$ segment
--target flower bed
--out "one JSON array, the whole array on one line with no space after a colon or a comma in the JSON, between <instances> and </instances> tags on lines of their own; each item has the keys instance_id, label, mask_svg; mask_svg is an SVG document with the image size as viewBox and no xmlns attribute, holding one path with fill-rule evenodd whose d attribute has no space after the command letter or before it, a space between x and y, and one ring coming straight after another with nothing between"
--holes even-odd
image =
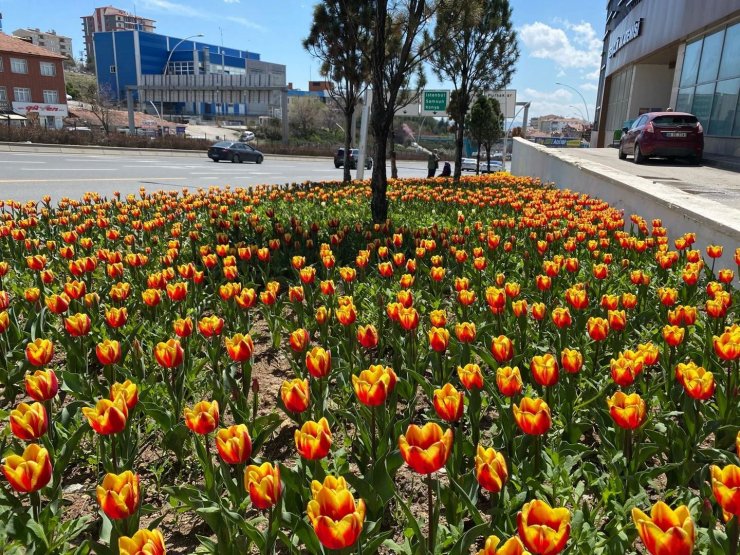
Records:
<instances>
[{"instance_id":1,"label":"flower bed","mask_svg":"<svg viewBox=\"0 0 740 555\"><path fill-rule=\"evenodd\" d=\"M603 202L575 192L551 189L531 179L499 175L463 179L459 187L444 179L391 183L392 220L369 225L369 186L322 183L249 190L216 189L67 200L57 206L4 204L0 239L0 334L3 432L0 436L5 480L0 482L0 545L4 553L164 553L200 551L214 553L536 553L652 554L737 553L740 483L738 294L733 269L714 268L722 246L693 251L694 236L671 237L661 223L623 214Z\"/></svg>"}]
</instances>

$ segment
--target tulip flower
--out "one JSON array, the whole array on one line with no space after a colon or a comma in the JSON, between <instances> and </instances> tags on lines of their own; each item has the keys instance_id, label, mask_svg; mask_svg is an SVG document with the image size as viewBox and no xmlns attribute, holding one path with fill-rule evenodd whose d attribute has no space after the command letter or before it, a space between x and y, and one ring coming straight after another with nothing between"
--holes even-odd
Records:
<instances>
[{"instance_id":1,"label":"tulip flower","mask_svg":"<svg viewBox=\"0 0 740 555\"><path fill-rule=\"evenodd\" d=\"M427 475L437 471L445 465L451 451L453 442L453 433L451 429L444 431L437 423L429 422L422 427L413 424L409 425L405 435L403 433L399 438L399 448L404 461L417 473Z\"/></svg>"},{"instance_id":2,"label":"tulip flower","mask_svg":"<svg viewBox=\"0 0 740 555\"><path fill-rule=\"evenodd\" d=\"M323 417L318 422L312 421L308 421L303 424L300 430L296 430L294 436L296 447L299 454L304 458L310 460L316 460L324 458L327 455L332 444L332 436L327 419Z\"/></svg>"},{"instance_id":3,"label":"tulip flower","mask_svg":"<svg viewBox=\"0 0 740 555\"><path fill-rule=\"evenodd\" d=\"M54 371L50 369L48 370L37 370L32 374L25 375L25 387L27 394L35 400L41 402L47 401L54 398L58 391L58 380Z\"/></svg>"},{"instance_id":4,"label":"tulip flower","mask_svg":"<svg viewBox=\"0 0 740 555\"><path fill-rule=\"evenodd\" d=\"M45 408L43 404L39 402L29 404L21 402L15 409L10 411L9 419L11 432L19 439L26 441L32 441L38 439L45 434L48 428L48 416Z\"/></svg>"},{"instance_id":5,"label":"tulip flower","mask_svg":"<svg viewBox=\"0 0 740 555\"><path fill-rule=\"evenodd\" d=\"M467 363L464 367L458 366L457 371L460 381L467 390L482 389L484 384L481 369L479 365L474 363Z\"/></svg>"},{"instance_id":6,"label":"tulip flower","mask_svg":"<svg viewBox=\"0 0 740 555\"><path fill-rule=\"evenodd\" d=\"M116 340L105 339L104 341L96 345L96 355L101 365L112 365L118 363L121 358L121 348L120 343Z\"/></svg>"},{"instance_id":7,"label":"tulip flower","mask_svg":"<svg viewBox=\"0 0 740 555\"><path fill-rule=\"evenodd\" d=\"M577 373L582 369L584 360L583 359L583 355L578 351L573 349L565 348L561 354L561 364L564 370L568 373L573 374Z\"/></svg>"},{"instance_id":8,"label":"tulip flower","mask_svg":"<svg viewBox=\"0 0 740 555\"><path fill-rule=\"evenodd\" d=\"M439 353L444 353L449 345L450 335L449 331L445 328L432 327L428 332L429 344L432 350Z\"/></svg>"},{"instance_id":9,"label":"tulip flower","mask_svg":"<svg viewBox=\"0 0 740 555\"><path fill-rule=\"evenodd\" d=\"M740 518L740 467L733 465L728 465L723 468L713 465L710 468L712 488L715 498L722 509L724 518L727 523L733 516Z\"/></svg>"},{"instance_id":10,"label":"tulip flower","mask_svg":"<svg viewBox=\"0 0 740 555\"><path fill-rule=\"evenodd\" d=\"M464 406L464 392L458 392L449 382L440 389L435 389L433 396L433 403L436 413L440 418L449 422L455 422L459 421L463 414Z\"/></svg>"},{"instance_id":11,"label":"tulip flower","mask_svg":"<svg viewBox=\"0 0 740 555\"><path fill-rule=\"evenodd\" d=\"M242 424L238 424L225 428L219 429L216 435L216 444L219 454L225 463L232 465L241 464L245 463L251 455L252 449L252 442L246 425Z\"/></svg>"},{"instance_id":12,"label":"tulip flower","mask_svg":"<svg viewBox=\"0 0 740 555\"><path fill-rule=\"evenodd\" d=\"M486 540L484 549L478 551L477 555L531 555L530 552L525 549L520 539L516 536L511 538L499 547L501 541L496 535L491 535Z\"/></svg>"},{"instance_id":13,"label":"tulip flower","mask_svg":"<svg viewBox=\"0 0 740 555\"><path fill-rule=\"evenodd\" d=\"M25 354L28 361L31 365L39 367L49 364L54 354L54 349L53 344L50 340L38 338L26 346Z\"/></svg>"},{"instance_id":14,"label":"tulip flower","mask_svg":"<svg viewBox=\"0 0 740 555\"><path fill-rule=\"evenodd\" d=\"M299 328L290 333L289 339L289 345L291 349L294 353L300 354L305 352L310 342L310 337L308 331L303 328Z\"/></svg>"},{"instance_id":15,"label":"tulip flower","mask_svg":"<svg viewBox=\"0 0 740 555\"><path fill-rule=\"evenodd\" d=\"M46 297L45 300L46 305L50 312L57 314L61 314L67 311L69 305L70 299L66 293L62 293L61 295L53 294Z\"/></svg>"},{"instance_id":16,"label":"tulip flower","mask_svg":"<svg viewBox=\"0 0 740 555\"><path fill-rule=\"evenodd\" d=\"M108 517L113 520L117 520L127 518L132 515L138 510L140 499L140 494L139 477L128 470L120 474L108 473L104 477L102 483L96 487L96 495L99 506Z\"/></svg>"},{"instance_id":17,"label":"tulip flower","mask_svg":"<svg viewBox=\"0 0 740 555\"><path fill-rule=\"evenodd\" d=\"M652 508L650 518L638 508L632 508L632 518L642 541L650 555L692 555L696 533L693 521L687 506L682 505L673 510L662 501L658 501Z\"/></svg>"},{"instance_id":18,"label":"tulip flower","mask_svg":"<svg viewBox=\"0 0 740 555\"><path fill-rule=\"evenodd\" d=\"M508 471L506 461L501 453L492 448L484 448L478 444L475 460L475 473L477 481L483 488L492 493L499 493L508 479Z\"/></svg>"},{"instance_id":19,"label":"tulip flower","mask_svg":"<svg viewBox=\"0 0 740 555\"><path fill-rule=\"evenodd\" d=\"M290 381L283 381L280 391L282 402L288 411L296 413L302 413L309 407L310 393L308 384L308 380L296 378Z\"/></svg>"},{"instance_id":20,"label":"tulip flower","mask_svg":"<svg viewBox=\"0 0 740 555\"><path fill-rule=\"evenodd\" d=\"M359 376L352 375L352 381L354 389L359 401L365 405L370 407L383 405L387 397L393 390L397 381L397 377L392 368L381 365L371 365L367 370L363 370Z\"/></svg>"},{"instance_id":21,"label":"tulip flower","mask_svg":"<svg viewBox=\"0 0 740 555\"><path fill-rule=\"evenodd\" d=\"M4 475L13 489L20 493L34 493L47 485L52 477L52 467L49 452L38 444L30 444L25 449L22 455L11 455L6 458L2 468Z\"/></svg>"},{"instance_id":22,"label":"tulip flower","mask_svg":"<svg viewBox=\"0 0 740 555\"><path fill-rule=\"evenodd\" d=\"M517 395L522 391L523 385L521 375L518 367L505 366L497 368L496 375L497 386L502 395L509 397Z\"/></svg>"},{"instance_id":23,"label":"tulip flower","mask_svg":"<svg viewBox=\"0 0 740 555\"><path fill-rule=\"evenodd\" d=\"M254 349L254 344L250 335L238 333L233 336L225 338L224 342L229 356L234 362L242 363L251 359Z\"/></svg>"},{"instance_id":24,"label":"tulip flower","mask_svg":"<svg viewBox=\"0 0 740 555\"><path fill-rule=\"evenodd\" d=\"M112 307L106 311L105 316L106 321L110 327L115 328L121 327L126 323L128 315L127 308L124 307L120 308L116 307Z\"/></svg>"},{"instance_id":25,"label":"tulip flower","mask_svg":"<svg viewBox=\"0 0 740 555\"><path fill-rule=\"evenodd\" d=\"M258 509L262 510L271 509L279 500L283 490L282 484L280 478L280 473L278 465L273 466L270 462L265 462L261 466L251 465L245 469L244 482L245 489L249 492L252 504Z\"/></svg>"},{"instance_id":26,"label":"tulip flower","mask_svg":"<svg viewBox=\"0 0 740 555\"><path fill-rule=\"evenodd\" d=\"M559 375L559 370L557 361L552 354L546 353L548 354L534 356L531 361L530 366L535 381L540 385L545 387L549 387L557 383Z\"/></svg>"},{"instance_id":27,"label":"tulip flower","mask_svg":"<svg viewBox=\"0 0 740 555\"><path fill-rule=\"evenodd\" d=\"M606 319L598 317L590 317L587 322L587 331L590 338L597 342L604 341L607 337L609 333L609 324Z\"/></svg>"},{"instance_id":28,"label":"tulip flower","mask_svg":"<svg viewBox=\"0 0 740 555\"><path fill-rule=\"evenodd\" d=\"M416 329L419 323L419 314L415 308L411 307L405 308L406 307L401 307L398 312L398 320L402 328L406 331L410 331Z\"/></svg>"},{"instance_id":29,"label":"tulip flower","mask_svg":"<svg viewBox=\"0 0 740 555\"><path fill-rule=\"evenodd\" d=\"M662 331L664 339L667 344L672 347L676 347L681 344L684 338L685 333L685 329L674 325L668 325L664 327Z\"/></svg>"},{"instance_id":30,"label":"tulip flower","mask_svg":"<svg viewBox=\"0 0 740 555\"><path fill-rule=\"evenodd\" d=\"M740 333L732 333L728 331L719 336L713 336L713 343L714 351L721 360L730 361L740 358Z\"/></svg>"},{"instance_id":31,"label":"tulip flower","mask_svg":"<svg viewBox=\"0 0 740 555\"><path fill-rule=\"evenodd\" d=\"M447 322L447 315L445 310L434 310L430 312L429 317L432 326L440 328L446 326Z\"/></svg>"},{"instance_id":32,"label":"tulip flower","mask_svg":"<svg viewBox=\"0 0 740 555\"><path fill-rule=\"evenodd\" d=\"M676 376L686 392L691 398L701 401L706 400L712 397L714 393L716 385L713 374L702 367L698 366L692 362L687 363L679 363L676 368Z\"/></svg>"},{"instance_id":33,"label":"tulip flower","mask_svg":"<svg viewBox=\"0 0 740 555\"><path fill-rule=\"evenodd\" d=\"M224 319L215 315L203 317L198 323L198 331L206 338L210 338L221 334L224 324Z\"/></svg>"},{"instance_id":34,"label":"tulip flower","mask_svg":"<svg viewBox=\"0 0 740 555\"><path fill-rule=\"evenodd\" d=\"M607 399L610 414L615 423L623 429L632 430L640 427L645 420L646 416L646 405L644 400L636 393L627 395L621 391L617 391L612 397Z\"/></svg>"},{"instance_id":35,"label":"tulip flower","mask_svg":"<svg viewBox=\"0 0 740 555\"><path fill-rule=\"evenodd\" d=\"M135 407L138 402L138 386L127 378L123 383L115 382L110 389L110 400L115 401L119 396L123 398L128 410L130 411Z\"/></svg>"},{"instance_id":36,"label":"tulip flower","mask_svg":"<svg viewBox=\"0 0 740 555\"><path fill-rule=\"evenodd\" d=\"M311 349L306 355L306 366L309 373L315 378L321 378L327 376L331 368L331 352L318 346Z\"/></svg>"},{"instance_id":37,"label":"tulip flower","mask_svg":"<svg viewBox=\"0 0 740 555\"><path fill-rule=\"evenodd\" d=\"M462 343L471 343L475 340L476 336L476 327L475 323L469 322L461 322L456 324L455 329L455 333L458 340Z\"/></svg>"},{"instance_id":38,"label":"tulip flower","mask_svg":"<svg viewBox=\"0 0 740 555\"><path fill-rule=\"evenodd\" d=\"M120 432L125 428L128 416L128 410L126 402L123 396L119 396L115 400L101 399L97 402L95 408L85 407L81 409L83 414L87 419L91 427L100 435L107 435L116 434Z\"/></svg>"},{"instance_id":39,"label":"tulip flower","mask_svg":"<svg viewBox=\"0 0 740 555\"><path fill-rule=\"evenodd\" d=\"M183 318L185 319L180 318L176 319L173 323L173 330L176 335L181 338L189 337L193 331L193 320L189 317Z\"/></svg>"},{"instance_id":40,"label":"tulip flower","mask_svg":"<svg viewBox=\"0 0 740 555\"><path fill-rule=\"evenodd\" d=\"M567 508L551 508L545 501L535 500L524 505L517 516L517 524L519 536L525 547L535 555L554 555L563 551L569 539L571 527L570 523L571 515Z\"/></svg>"},{"instance_id":41,"label":"tulip flower","mask_svg":"<svg viewBox=\"0 0 740 555\"><path fill-rule=\"evenodd\" d=\"M309 519L320 542L328 549L337 550L352 546L358 539L362 531L366 510L364 501L361 499L356 502L348 488L344 478L329 475L324 480L323 484L315 480L311 483L312 499L308 502L307 513Z\"/></svg>"},{"instance_id":42,"label":"tulip flower","mask_svg":"<svg viewBox=\"0 0 740 555\"><path fill-rule=\"evenodd\" d=\"M496 361L501 364L510 361L514 355L514 346L511 340L507 336L501 335L493 339L491 346L491 351Z\"/></svg>"},{"instance_id":43,"label":"tulip flower","mask_svg":"<svg viewBox=\"0 0 740 555\"><path fill-rule=\"evenodd\" d=\"M560 329L568 327L572 324L572 318L569 309L566 307L557 307L552 310L551 317L554 324Z\"/></svg>"},{"instance_id":44,"label":"tulip flower","mask_svg":"<svg viewBox=\"0 0 740 555\"><path fill-rule=\"evenodd\" d=\"M527 397L523 397L520 404L512 403L512 409L515 420L520 429L526 434L531 435L541 435L545 433L550 429L552 421L551 422L550 408L542 398L534 399Z\"/></svg>"},{"instance_id":45,"label":"tulip flower","mask_svg":"<svg viewBox=\"0 0 740 555\"><path fill-rule=\"evenodd\" d=\"M186 426L196 434L205 435L213 431L218 426L219 420L219 408L218 401L202 401L198 403L191 409L187 406L184 410L184 417Z\"/></svg>"},{"instance_id":46,"label":"tulip flower","mask_svg":"<svg viewBox=\"0 0 740 555\"><path fill-rule=\"evenodd\" d=\"M155 347L154 352L154 356L158 363L164 368L174 368L182 364L184 355L183 349L179 341L174 339L170 339L166 342L159 342Z\"/></svg>"},{"instance_id":47,"label":"tulip flower","mask_svg":"<svg viewBox=\"0 0 740 555\"><path fill-rule=\"evenodd\" d=\"M367 349L373 348L377 346L379 339L378 333L374 325L369 324L366 326L358 325L357 332L357 340L360 345Z\"/></svg>"},{"instance_id":48,"label":"tulip flower","mask_svg":"<svg viewBox=\"0 0 740 555\"><path fill-rule=\"evenodd\" d=\"M132 537L120 536L118 540L119 551L120 555L165 555L166 551L164 539L161 533L158 529L153 530L141 529L136 532Z\"/></svg>"}]
</instances>

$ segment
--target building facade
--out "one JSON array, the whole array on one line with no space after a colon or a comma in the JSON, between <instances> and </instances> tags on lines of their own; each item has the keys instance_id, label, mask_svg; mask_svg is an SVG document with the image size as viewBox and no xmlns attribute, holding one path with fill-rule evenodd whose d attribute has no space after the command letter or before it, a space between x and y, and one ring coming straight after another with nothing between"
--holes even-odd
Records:
<instances>
[{"instance_id":1,"label":"building facade","mask_svg":"<svg viewBox=\"0 0 740 555\"><path fill-rule=\"evenodd\" d=\"M737 0L714 0L702 2L694 0L609 0L592 145L607 146L613 142L614 131L622 129L624 123L646 112L667 109L690 112L699 118L705 133L705 153L740 156L740 5Z\"/></svg>"},{"instance_id":2,"label":"building facade","mask_svg":"<svg viewBox=\"0 0 740 555\"><path fill-rule=\"evenodd\" d=\"M0 33L0 113L4 112L9 115L18 114L39 125L50 128L62 128L64 119L68 114L63 66L64 56L33 44L14 36Z\"/></svg>"},{"instance_id":3,"label":"building facade","mask_svg":"<svg viewBox=\"0 0 740 555\"><path fill-rule=\"evenodd\" d=\"M71 59L74 58L71 38L59 35L53 30L43 32L39 29L24 29L14 30L13 35L29 40L33 44L47 49Z\"/></svg>"},{"instance_id":4,"label":"building facade","mask_svg":"<svg viewBox=\"0 0 740 555\"><path fill-rule=\"evenodd\" d=\"M129 13L125 11L111 6L99 7L95 9L92 15L82 17L83 29L86 53L88 60L92 58L93 54L93 39L94 33L102 32L128 31L133 30L145 32L154 32L156 27L156 21Z\"/></svg>"},{"instance_id":5,"label":"building facade","mask_svg":"<svg viewBox=\"0 0 740 555\"><path fill-rule=\"evenodd\" d=\"M205 119L227 116L239 116L235 119L273 115L282 108L282 95L286 85L286 69L284 65L262 61L257 53L156 34L136 31L96 33L94 39L96 71L99 86L115 102L125 102L128 88L136 88L134 98L143 110L160 112L164 115L201 116Z\"/></svg>"}]
</instances>

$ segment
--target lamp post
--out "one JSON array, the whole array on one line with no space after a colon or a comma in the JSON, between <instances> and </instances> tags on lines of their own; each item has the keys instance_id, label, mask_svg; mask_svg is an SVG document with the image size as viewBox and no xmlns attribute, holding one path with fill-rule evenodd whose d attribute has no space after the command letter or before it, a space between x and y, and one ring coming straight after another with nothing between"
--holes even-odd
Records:
<instances>
[{"instance_id":1,"label":"lamp post","mask_svg":"<svg viewBox=\"0 0 740 555\"><path fill-rule=\"evenodd\" d=\"M591 122L588 109L587 104L583 95L575 88L569 85L559 82L557 82L554 84L566 87L574 91L579 95L583 102L585 110L586 116L586 118L589 123Z\"/></svg>"},{"instance_id":2,"label":"lamp post","mask_svg":"<svg viewBox=\"0 0 740 555\"><path fill-rule=\"evenodd\" d=\"M176 50L178 46L184 42L190 39L195 38L199 38L205 36L202 34L195 34L182 39L171 49L164 67L163 76L167 75L169 63L173 54ZM162 92L162 99L160 105L160 112L163 118L164 113L163 102L164 94L164 90ZM162 85L164 89L164 79Z\"/></svg>"},{"instance_id":3,"label":"lamp post","mask_svg":"<svg viewBox=\"0 0 740 555\"><path fill-rule=\"evenodd\" d=\"M584 116L583 112L577 107L573 105L569 105L569 107L570 107L577 111L582 119L585 121Z\"/></svg>"}]
</instances>

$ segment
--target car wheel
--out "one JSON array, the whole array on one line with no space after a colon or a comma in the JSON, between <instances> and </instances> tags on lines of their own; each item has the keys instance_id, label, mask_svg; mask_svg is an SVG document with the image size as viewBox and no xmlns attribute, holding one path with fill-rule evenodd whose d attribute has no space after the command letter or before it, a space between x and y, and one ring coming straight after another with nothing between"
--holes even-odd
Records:
<instances>
[{"instance_id":1,"label":"car wheel","mask_svg":"<svg viewBox=\"0 0 740 555\"><path fill-rule=\"evenodd\" d=\"M262 163L264 159L262 155L259 155L256 159L256 164L260 164Z\"/></svg>"},{"instance_id":2,"label":"car wheel","mask_svg":"<svg viewBox=\"0 0 740 555\"><path fill-rule=\"evenodd\" d=\"M634 147L634 163L637 164L641 164L645 162L646 158L646 157L642 155L639 145L639 144L636 143Z\"/></svg>"},{"instance_id":3,"label":"car wheel","mask_svg":"<svg viewBox=\"0 0 740 555\"><path fill-rule=\"evenodd\" d=\"M219 159L218 158L214 158L212 159L214 163L218 163L219 161Z\"/></svg>"},{"instance_id":4,"label":"car wheel","mask_svg":"<svg viewBox=\"0 0 740 555\"><path fill-rule=\"evenodd\" d=\"M234 163L235 163L239 162L239 158L237 154L233 154L231 158L231 162Z\"/></svg>"},{"instance_id":5,"label":"car wheel","mask_svg":"<svg viewBox=\"0 0 740 555\"><path fill-rule=\"evenodd\" d=\"M693 155L688 158L690 164L695 165L699 165L701 164L702 156L700 155Z\"/></svg>"},{"instance_id":6,"label":"car wheel","mask_svg":"<svg viewBox=\"0 0 740 555\"><path fill-rule=\"evenodd\" d=\"M627 157L627 156L624 152L621 144L620 143L618 154L619 159L621 160L625 160Z\"/></svg>"},{"instance_id":7,"label":"car wheel","mask_svg":"<svg viewBox=\"0 0 740 555\"><path fill-rule=\"evenodd\" d=\"M341 166L341 164L338 164L336 163L334 164L336 169L339 169Z\"/></svg>"}]
</instances>

